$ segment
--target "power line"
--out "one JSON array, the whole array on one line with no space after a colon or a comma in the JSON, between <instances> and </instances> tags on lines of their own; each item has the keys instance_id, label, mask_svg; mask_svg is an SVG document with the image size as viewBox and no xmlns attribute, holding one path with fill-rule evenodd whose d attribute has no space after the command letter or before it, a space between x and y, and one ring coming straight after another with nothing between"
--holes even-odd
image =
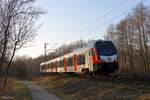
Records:
<instances>
[{"instance_id":1,"label":"power line","mask_svg":"<svg viewBox=\"0 0 150 100\"><path fill-rule=\"evenodd\" d=\"M86 26L83 30L79 31L79 33L80 33L92 26L96 24L94 23L96 23L101 19L107 16L116 10L121 7L128 2L126 1L128 0L124 0L124 1L120 3L109 11L107 12L96 20L95 22Z\"/></svg>"},{"instance_id":2,"label":"power line","mask_svg":"<svg viewBox=\"0 0 150 100\"><path fill-rule=\"evenodd\" d=\"M96 30L101 28L107 25L112 21L117 18L118 18L127 13L131 10L133 9L133 7L123 12L116 16L105 22L93 29L89 32L83 35L81 38L87 37L88 35L92 34L92 32L96 31ZM114 8L102 16L105 17L107 14L108 13L110 12L110 13L119 8L117 7ZM46 52L51 50L57 46L58 45L54 45L51 49L47 50ZM135 6L141 2L145 2L147 0L143 0L141 1L135 5L133 6ZM120 4L126 4L124 2L128 0L125 0L125 1ZM123 5L118 6L120 7ZM87 26L88 27L91 25ZM84 36L85 35L87 36Z\"/></svg>"},{"instance_id":3,"label":"power line","mask_svg":"<svg viewBox=\"0 0 150 100\"><path fill-rule=\"evenodd\" d=\"M100 19L102 19L115 11L115 10L119 9L121 7L127 3L128 0L124 0L123 2L120 3L102 16L100 17L95 22L98 22ZM93 26L95 23L87 25L83 30L79 31L79 33L82 33L84 30L89 29L89 27ZM93 32L93 30L95 30L95 28L94 29L92 29L92 31L90 31L90 32ZM83 38L84 36L81 36L80 38ZM89 32L87 34L91 34ZM105 24L106 22L102 24ZM109 22L109 21L106 21ZM112 19L114 19L112 18ZM143 0L144 1L144 0ZM107 23L108 24L108 23ZM85 34L86 35L86 34Z\"/></svg>"},{"instance_id":4,"label":"power line","mask_svg":"<svg viewBox=\"0 0 150 100\"><path fill-rule=\"evenodd\" d=\"M121 13L117 16L116 16L104 23L99 26L97 26L97 27L93 29L89 32L87 34L84 35L87 35L88 34L89 35L93 32L100 28L104 27L105 26L111 22L113 20L117 18L121 17L121 15L123 15L130 11L131 10L127 10L127 11ZM87 36L85 36L85 37L86 37Z\"/></svg>"},{"instance_id":5,"label":"power line","mask_svg":"<svg viewBox=\"0 0 150 100\"><path fill-rule=\"evenodd\" d=\"M90 24L86 26L85 27L84 29L78 32L78 33L82 33L83 32L87 29L90 29L88 28L92 26L99 21L101 19L107 16L112 13L119 8L126 4L128 0L124 0L124 1L120 3L116 6L110 10L100 17L95 21L94 22L93 24Z\"/></svg>"},{"instance_id":6,"label":"power line","mask_svg":"<svg viewBox=\"0 0 150 100\"><path fill-rule=\"evenodd\" d=\"M46 51L49 52L49 51L54 49L55 47L59 45L59 43L55 43L51 48Z\"/></svg>"},{"instance_id":7,"label":"power line","mask_svg":"<svg viewBox=\"0 0 150 100\"><path fill-rule=\"evenodd\" d=\"M106 22L105 22L102 24L93 29L89 32L85 34L87 36L82 36L81 38L87 37L89 35L93 32L96 31L96 30L101 28L105 26L115 19L118 18L127 13L131 10L133 9L133 7L123 12L116 16L112 18ZM143 2L147 1L145 0L143 0L141 1L135 5L134 6L134 7L140 3Z\"/></svg>"}]
</instances>

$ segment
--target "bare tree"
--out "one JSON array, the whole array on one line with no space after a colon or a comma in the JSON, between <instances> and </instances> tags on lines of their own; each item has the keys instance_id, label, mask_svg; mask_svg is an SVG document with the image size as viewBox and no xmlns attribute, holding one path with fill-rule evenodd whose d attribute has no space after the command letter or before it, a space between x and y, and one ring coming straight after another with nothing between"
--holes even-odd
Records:
<instances>
[{"instance_id":1,"label":"bare tree","mask_svg":"<svg viewBox=\"0 0 150 100\"><path fill-rule=\"evenodd\" d=\"M26 44L29 42L31 42L34 38L36 30L36 26L35 28L37 18L42 14L43 14L43 12L42 10L35 7L34 4L35 0L1 0L0 3L0 30L3 37L2 40L2 46L1 55L0 70L2 66L7 53L9 53L8 59L9 58L5 73L3 88L5 90L8 74L10 67L12 61L14 57L17 50L21 48Z\"/></svg>"},{"instance_id":2,"label":"bare tree","mask_svg":"<svg viewBox=\"0 0 150 100\"><path fill-rule=\"evenodd\" d=\"M150 49L149 51L150 45L150 9L146 7L141 3L140 3L122 20L113 27L108 27L108 31L106 33L106 37L109 37L110 40L114 41L114 42L117 46L119 55L119 59L121 67L123 73L126 72L130 73L131 74L150 74L150 61L149 63L150 55Z\"/></svg>"}]
</instances>

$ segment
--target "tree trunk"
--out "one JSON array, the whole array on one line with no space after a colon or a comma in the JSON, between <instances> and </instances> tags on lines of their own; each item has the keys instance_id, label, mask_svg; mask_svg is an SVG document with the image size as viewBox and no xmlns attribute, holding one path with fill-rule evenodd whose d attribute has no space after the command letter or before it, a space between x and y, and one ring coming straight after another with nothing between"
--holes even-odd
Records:
<instances>
[{"instance_id":1,"label":"tree trunk","mask_svg":"<svg viewBox=\"0 0 150 100\"><path fill-rule=\"evenodd\" d=\"M4 77L3 88L4 93L6 88L8 78L9 70L11 64L15 54L16 50L17 43L16 43L14 48L13 51L11 58L7 66L6 71Z\"/></svg>"}]
</instances>

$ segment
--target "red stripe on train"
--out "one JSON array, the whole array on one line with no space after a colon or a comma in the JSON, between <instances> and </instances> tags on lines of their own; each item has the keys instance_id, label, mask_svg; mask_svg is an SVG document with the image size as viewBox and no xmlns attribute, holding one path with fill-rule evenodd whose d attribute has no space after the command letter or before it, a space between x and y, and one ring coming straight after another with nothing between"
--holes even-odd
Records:
<instances>
[{"instance_id":1,"label":"red stripe on train","mask_svg":"<svg viewBox=\"0 0 150 100\"><path fill-rule=\"evenodd\" d=\"M73 55L73 60L74 72L78 71L77 70L78 65L77 62L77 55L75 55L77 54Z\"/></svg>"},{"instance_id":2,"label":"red stripe on train","mask_svg":"<svg viewBox=\"0 0 150 100\"><path fill-rule=\"evenodd\" d=\"M91 58L93 62L93 64L97 64L101 62L98 56L98 54L95 48L90 49L92 50L92 57Z\"/></svg>"}]
</instances>

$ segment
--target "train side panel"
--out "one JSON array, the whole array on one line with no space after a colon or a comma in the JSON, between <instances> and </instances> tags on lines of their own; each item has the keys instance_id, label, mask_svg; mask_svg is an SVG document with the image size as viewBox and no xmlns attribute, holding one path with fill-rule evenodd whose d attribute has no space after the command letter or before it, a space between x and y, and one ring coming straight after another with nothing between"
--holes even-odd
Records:
<instances>
[{"instance_id":1,"label":"train side panel","mask_svg":"<svg viewBox=\"0 0 150 100\"><path fill-rule=\"evenodd\" d=\"M85 48L81 48L78 50L72 52L63 56L56 58L40 64L40 71L44 73L49 73L56 72L60 73L65 72L82 72L86 71L90 73L92 72L105 73L114 73L117 69L118 71L118 56L116 50L116 49L111 41L106 41L98 40L91 43Z\"/></svg>"}]
</instances>

